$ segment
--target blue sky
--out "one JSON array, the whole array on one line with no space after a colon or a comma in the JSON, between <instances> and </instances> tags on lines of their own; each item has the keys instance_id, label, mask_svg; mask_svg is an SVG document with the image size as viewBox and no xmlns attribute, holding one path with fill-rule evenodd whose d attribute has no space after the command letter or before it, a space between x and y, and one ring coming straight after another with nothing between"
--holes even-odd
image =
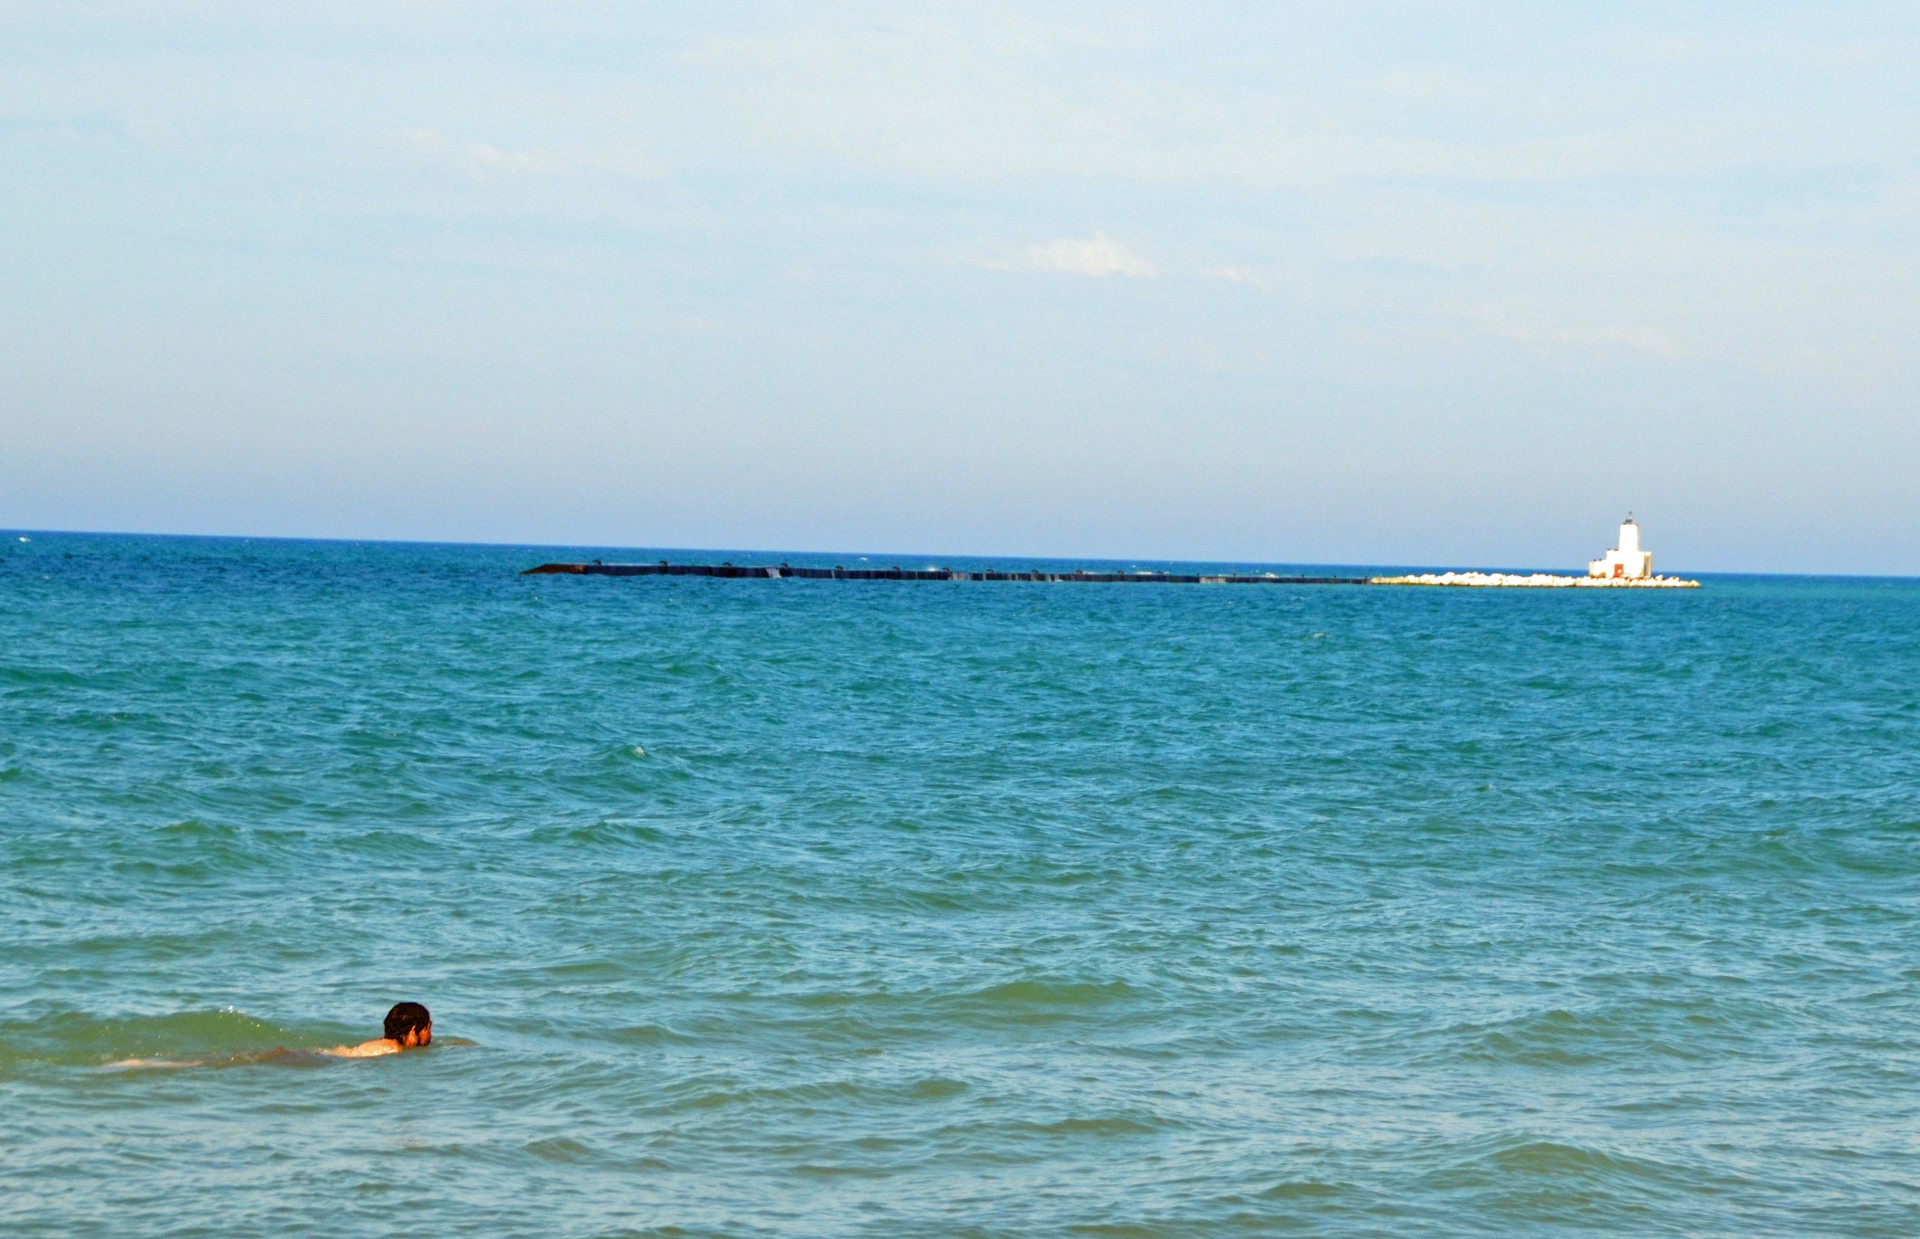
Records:
<instances>
[{"instance_id":1,"label":"blue sky","mask_svg":"<svg viewBox=\"0 0 1920 1239\"><path fill-rule=\"evenodd\" d=\"M767 5L387 3L295 12L228 4L0 5L0 523L19 527L688 546L1577 567L1633 508L1663 569L1920 573L1920 167L1920 10L1911 4Z\"/></svg>"}]
</instances>

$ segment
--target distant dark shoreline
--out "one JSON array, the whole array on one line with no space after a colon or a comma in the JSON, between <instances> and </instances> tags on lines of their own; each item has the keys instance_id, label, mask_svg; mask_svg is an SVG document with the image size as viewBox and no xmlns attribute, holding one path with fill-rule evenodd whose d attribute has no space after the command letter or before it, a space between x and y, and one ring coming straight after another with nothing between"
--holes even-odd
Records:
<instances>
[{"instance_id":1,"label":"distant dark shoreline","mask_svg":"<svg viewBox=\"0 0 1920 1239\"><path fill-rule=\"evenodd\" d=\"M654 563L551 562L525 570L522 575L689 576L731 579L781 579L785 578L860 581L989 581L1066 583L1365 585L1370 579L1361 577L1201 574L1159 572L1041 571L973 571L936 568L914 570L892 566L880 569L795 567L790 564L743 566L729 562L676 564L664 560Z\"/></svg>"}]
</instances>

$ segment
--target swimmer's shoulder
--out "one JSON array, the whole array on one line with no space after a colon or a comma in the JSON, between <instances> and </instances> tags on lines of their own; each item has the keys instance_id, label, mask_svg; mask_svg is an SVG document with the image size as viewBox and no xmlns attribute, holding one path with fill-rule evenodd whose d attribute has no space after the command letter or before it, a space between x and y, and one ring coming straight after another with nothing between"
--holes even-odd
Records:
<instances>
[{"instance_id":1,"label":"swimmer's shoulder","mask_svg":"<svg viewBox=\"0 0 1920 1239\"><path fill-rule=\"evenodd\" d=\"M368 1041L356 1046L343 1046L321 1052L332 1056L351 1058L361 1058L387 1055L399 1052L399 1046L392 1040L383 1038Z\"/></svg>"}]
</instances>

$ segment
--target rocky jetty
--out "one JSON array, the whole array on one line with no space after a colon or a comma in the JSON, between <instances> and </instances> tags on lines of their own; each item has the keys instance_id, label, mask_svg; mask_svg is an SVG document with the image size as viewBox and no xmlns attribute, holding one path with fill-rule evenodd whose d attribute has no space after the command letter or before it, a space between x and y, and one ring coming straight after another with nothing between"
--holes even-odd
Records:
<instances>
[{"instance_id":1,"label":"rocky jetty","mask_svg":"<svg viewBox=\"0 0 1920 1239\"><path fill-rule=\"evenodd\" d=\"M1699 581L1674 577L1654 576L1633 578L1621 577L1569 576L1546 574L1523 575L1473 571L1370 577L1368 583L1374 585L1402 585L1470 587L1591 588L1699 588Z\"/></svg>"}]
</instances>

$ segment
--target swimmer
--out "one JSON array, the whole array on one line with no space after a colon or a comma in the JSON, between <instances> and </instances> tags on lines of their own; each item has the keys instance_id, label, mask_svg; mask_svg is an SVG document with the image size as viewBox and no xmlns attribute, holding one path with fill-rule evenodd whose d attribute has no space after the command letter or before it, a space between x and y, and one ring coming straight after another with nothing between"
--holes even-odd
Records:
<instances>
[{"instance_id":1,"label":"swimmer","mask_svg":"<svg viewBox=\"0 0 1920 1239\"><path fill-rule=\"evenodd\" d=\"M415 1002L402 1002L393 1006L385 1017L383 1038L368 1041L356 1046L344 1046L322 1052L333 1056L358 1058L386 1055L429 1045L432 1039L431 1017L427 1008Z\"/></svg>"},{"instance_id":2,"label":"swimmer","mask_svg":"<svg viewBox=\"0 0 1920 1239\"><path fill-rule=\"evenodd\" d=\"M239 1066L252 1064L312 1062L315 1056L358 1058L383 1056L429 1045L433 1039L430 1013L422 1004L403 1001L391 1008L385 1019L385 1037L359 1044L328 1049L292 1049L280 1047L264 1051L247 1051L222 1058L187 1060L180 1059L130 1058L102 1064L106 1069L216 1067ZM471 1041L453 1037L449 1044L472 1045Z\"/></svg>"}]
</instances>

